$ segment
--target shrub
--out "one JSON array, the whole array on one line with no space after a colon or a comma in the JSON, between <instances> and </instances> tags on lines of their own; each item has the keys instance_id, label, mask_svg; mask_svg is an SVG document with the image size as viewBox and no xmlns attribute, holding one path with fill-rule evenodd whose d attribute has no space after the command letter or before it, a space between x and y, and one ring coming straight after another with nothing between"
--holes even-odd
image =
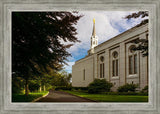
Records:
<instances>
[{"instance_id":1,"label":"shrub","mask_svg":"<svg viewBox=\"0 0 160 114\"><path fill-rule=\"evenodd\" d=\"M55 90L56 87L48 84L46 87L47 92L48 91L51 90Z\"/></svg>"},{"instance_id":2,"label":"shrub","mask_svg":"<svg viewBox=\"0 0 160 114\"><path fill-rule=\"evenodd\" d=\"M77 90L88 90L88 87L72 87L72 89Z\"/></svg>"},{"instance_id":3,"label":"shrub","mask_svg":"<svg viewBox=\"0 0 160 114\"><path fill-rule=\"evenodd\" d=\"M88 93L96 93L105 92L109 92L111 87L113 86L113 84L108 82L104 79L96 79L91 83L89 84L88 89Z\"/></svg>"},{"instance_id":4,"label":"shrub","mask_svg":"<svg viewBox=\"0 0 160 114\"><path fill-rule=\"evenodd\" d=\"M146 93L148 93L148 85L144 87L141 92Z\"/></svg>"},{"instance_id":5,"label":"shrub","mask_svg":"<svg viewBox=\"0 0 160 114\"><path fill-rule=\"evenodd\" d=\"M38 91L40 87L39 83L37 83L37 82L32 80L31 82L30 80L29 87L29 91L31 92Z\"/></svg>"},{"instance_id":6,"label":"shrub","mask_svg":"<svg viewBox=\"0 0 160 114\"><path fill-rule=\"evenodd\" d=\"M138 86L137 84L127 84L129 83L126 84L122 86L118 87L117 91L120 92L135 92L135 91Z\"/></svg>"},{"instance_id":7,"label":"shrub","mask_svg":"<svg viewBox=\"0 0 160 114\"><path fill-rule=\"evenodd\" d=\"M21 77L13 77L12 80L12 93L23 93L24 88L22 87L24 87L23 80Z\"/></svg>"},{"instance_id":8,"label":"shrub","mask_svg":"<svg viewBox=\"0 0 160 114\"><path fill-rule=\"evenodd\" d=\"M137 92L106 92L106 95L138 95L139 96L140 95L145 96L149 95L147 93Z\"/></svg>"}]
</instances>

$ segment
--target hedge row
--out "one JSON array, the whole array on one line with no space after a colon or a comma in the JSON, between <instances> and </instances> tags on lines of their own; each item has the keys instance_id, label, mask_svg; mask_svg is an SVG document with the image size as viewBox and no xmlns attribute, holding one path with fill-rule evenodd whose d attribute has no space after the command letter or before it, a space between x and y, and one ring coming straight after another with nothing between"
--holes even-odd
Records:
<instances>
[{"instance_id":1,"label":"hedge row","mask_svg":"<svg viewBox=\"0 0 160 114\"><path fill-rule=\"evenodd\" d=\"M146 92L107 92L104 94L111 95L143 95L147 96L149 94Z\"/></svg>"},{"instance_id":2,"label":"hedge row","mask_svg":"<svg viewBox=\"0 0 160 114\"><path fill-rule=\"evenodd\" d=\"M59 86L54 88L56 89L54 90L72 90L72 87Z\"/></svg>"},{"instance_id":3,"label":"hedge row","mask_svg":"<svg viewBox=\"0 0 160 114\"><path fill-rule=\"evenodd\" d=\"M111 92L110 90L113 85L113 84L109 82L104 79L100 80L101 79L96 79L91 83L90 83L88 87L72 87L70 86L66 87L62 86L60 87L56 87L55 90L79 90L85 92L83 91L88 91L86 92L94 94L100 93L104 93L110 95L148 95L148 86L144 87L144 89L140 92L135 92L137 87L139 86L136 84L128 84L128 83L122 86L118 87L117 92Z\"/></svg>"},{"instance_id":4,"label":"hedge row","mask_svg":"<svg viewBox=\"0 0 160 114\"><path fill-rule=\"evenodd\" d=\"M54 89L56 90L74 90L72 89L77 90L88 90L88 87L67 87L63 86L59 86Z\"/></svg>"}]
</instances>

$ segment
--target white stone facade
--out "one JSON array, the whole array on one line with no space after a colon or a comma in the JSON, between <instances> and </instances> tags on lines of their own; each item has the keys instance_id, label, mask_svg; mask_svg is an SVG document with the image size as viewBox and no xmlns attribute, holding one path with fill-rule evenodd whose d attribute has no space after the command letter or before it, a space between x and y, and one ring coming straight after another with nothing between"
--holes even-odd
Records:
<instances>
[{"instance_id":1,"label":"white stone facade","mask_svg":"<svg viewBox=\"0 0 160 114\"><path fill-rule=\"evenodd\" d=\"M148 35L148 24L146 24L141 26L132 28L119 35L118 35L111 39L101 44L94 47L94 53L91 52L92 48L88 51L88 55L84 58L77 61L75 63L72 67L72 86L75 87L85 87L95 79L97 78L100 79L105 79L110 82L114 85L112 88L113 91L116 91L118 87L123 85L127 83L130 83L139 84L139 88L137 89L142 90L147 84L148 86L148 57L144 57L141 55L143 54L138 51L131 51L131 48L135 46L135 44L130 42L131 41L139 38L140 39L147 39Z\"/></svg>"}]
</instances>

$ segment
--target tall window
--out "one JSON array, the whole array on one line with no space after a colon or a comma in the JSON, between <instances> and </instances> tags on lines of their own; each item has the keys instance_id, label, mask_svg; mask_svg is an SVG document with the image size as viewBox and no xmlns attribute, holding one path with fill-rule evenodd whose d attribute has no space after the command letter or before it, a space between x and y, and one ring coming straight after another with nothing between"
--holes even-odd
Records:
<instances>
[{"instance_id":1,"label":"tall window","mask_svg":"<svg viewBox=\"0 0 160 114\"><path fill-rule=\"evenodd\" d=\"M112 62L112 76L118 76L118 72L119 74L118 69L119 69L118 64L118 52L116 51L115 50L112 54L113 57Z\"/></svg>"},{"instance_id":2,"label":"tall window","mask_svg":"<svg viewBox=\"0 0 160 114\"><path fill-rule=\"evenodd\" d=\"M128 57L129 63L129 74L137 74L137 66L138 68L137 61L137 54L134 50L135 46L131 46L129 49L129 59Z\"/></svg>"},{"instance_id":3,"label":"tall window","mask_svg":"<svg viewBox=\"0 0 160 114\"><path fill-rule=\"evenodd\" d=\"M101 63L100 64L100 78L104 78L104 57L102 55L100 58Z\"/></svg>"},{"instance_id":4,"label":"tall window","mask_svg":"<svg viewBox=\"0 0 160 114\"><path fill-rule=\"evenodd\" d=\"M85 80L85 68L83 71L83 80Z\"/></svg>"}]
</instances>

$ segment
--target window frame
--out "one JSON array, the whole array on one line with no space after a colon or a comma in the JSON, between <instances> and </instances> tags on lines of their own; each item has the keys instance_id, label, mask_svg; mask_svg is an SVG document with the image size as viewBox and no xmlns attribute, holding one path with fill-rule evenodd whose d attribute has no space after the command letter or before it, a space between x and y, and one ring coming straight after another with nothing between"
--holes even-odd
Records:
<instances>
[{"instance_id":1,"label":"window frame","mask_svg":"<svg viewBox=\"0 0 160 114\"><path fill-rule=\"evenodd\" d=\"M129 76L133 75L137 75L138 73L138 52L136 51L134 51L131 49L135 47L135 45L131 45L130 47L129 45L128 52L128 74ZM135 61L135 57L136 55L136 59ZM131 59L130 60L130 58L131 58ZM135 67L135 65L136 65L136 66Z\"/></svg>"},{"instance_id":2,"label":"window frame","mask_svg":"<svg viewBox=\"0 0 160 114\"><path fill-rule=\"evenodd\" d=\"M99 78L102 79L105 77L105 60L104 55L100 55L99 58ZM103 59L102 60L102 58L103 58Z\"/></svg>"},{"instance_id":3,"label":"window frame","mask_svg":"<svg viewBox=\"0 0 160 114\"><path fill-rule=\"evenodd\" d=\"M118 77L119 75L119 53L117 51L113 51L112 54L112 77Z\"/></svg>"}]
</instances>

